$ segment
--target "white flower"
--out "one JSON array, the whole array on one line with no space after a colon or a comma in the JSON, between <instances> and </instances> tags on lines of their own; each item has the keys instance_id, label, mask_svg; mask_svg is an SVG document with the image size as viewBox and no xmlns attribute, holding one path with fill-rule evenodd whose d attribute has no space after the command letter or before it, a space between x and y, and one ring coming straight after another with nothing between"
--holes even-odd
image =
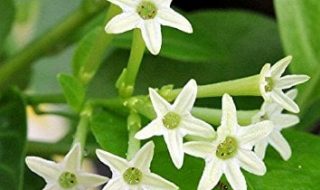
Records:
<instances>
[{"instance_id":1,"label":"white flower","mask_svg":"<svg viewBox=\"0 0 320 190\"><path fill-rule=\"evenodd\" d=\"M188 20L170 8L171 0L107 0L112 3L119 6L123 11L123 13L114 17L106 26L105 29L107 33L114 33L116 34L125 32L131 30L135 28L140 28L143 38L147 47L151 53L155 55L159 53L161 48L162 42L161 25L173 27L188 33L192 33L193 31L192 27Z\"/></svg>"},{"instance_id":2,"label":"white flower","mask_svg":"<svg viewBox=\"0 0 320 190\"><path fill-rule=\"evenodd\" d=\"M85 190L89 188L96 187L106 182L108 178L101 176L81 171L81 149L80 144L76 144L69 152L61 163L57 163L43 159L38 157L28 156L26 159L26 163L30 170L44 178L47 184L43 190Z\"/></svg>"},{"instance_id":3,"label":"white flower","mask_svg":"<svg viewBox=\"0 0 320 190\"><path fill-rule=\"evenodd\" d=\"M102 190L163 190L175 190L179 189L176 185L170 182L155 174L150 172L150 168L151 162L153 158L154 152L154 142L149 142L141 148L135 155L132 160L128 161L122 158L109 153L102 150L97 150L96 153L99 159L105 164L111 168L112 174L112 179L108 183Z\"/></svg>"},{"instance_id":4,"label":"white flower","mask_svg":"<svg viewBox=\"0 0 320 190\"><path fill-rule=\"evenodd\" d=\"M186 134L207 138L214 138L215 133L213 128L208 124L203 121L196 118L192 116L190 112L192 108L196 98L197 90L197 86L196 81L192 79L187 83L178 96L175 101L173 105L171 105L164 99L153 89L149 89L150 95L151 100L155 111L157 115L156 119L155 119L145 127L137 133L135 137L138 139L145 139L149 138L153 136L158 136L163 135L169 151L172 160L175 166L180 169L182 167L184 158L183 143L183 138Z\"/></svg>"},{"instance_id":5,"label":"white flower","mask_svg":"<svg viewBox=\"0 0 320 190\"><path fill-rule=\"evenodd\" d=\"M218 129L217 135L218 137L215 141L211 142L194 141L185 143L184 148L186 153L198 157L205 159L205 168L198 186L198 190L210 190L214 188L224 173L232 188L236 190L246 190L247 187L245 179L240 169L240 167L256 175L264 175L266 171L266 167L263 162L252 150L254 144L267 136L272 130L272 125L270 121L265 121L252 125L241 128L237 122L236 109L232 99L229 95L224 95L222 102L222 118L221 125Z\"/></svg>"},{"instance_id":6,"label":"white flower","mask_svg":"<svg viewBox=\"0 0 320 190\"><path fill-rule=\"evenodd\" d=\"M262 69L261 74L260 87L260 91L265 101L272 101L277 103L287 110L291 112L298 113L299 111L299 107L294 101L284 94L283 90L288 89L294 86L308 81L310 77L306 75L289 75L282 77L281 76L285 71L292 59L292 56L288 56L275 63L271 68L271 64L266 64Z\"/></svg>"},{"instance_id":7,"label":"white flower","mask_svg":"<svg viewBox=\"0 0 320 190\"><path fill-rule=\"evenodd\" d=\"M266 120L272 121L274 126L273 130L268 137L267 137L256 144L254 149L258 156L262 159L266 156L265 155L266 149L269 144L276 149L284 160L288 160L291 156L291 150L290 146L286 140L281 134L281 130L286 128L291 127L299 123L299 117L295 115L291 114L286 114L282 113L283 109L281 106L276 103L272 103L264 102L262 106L260 111L252 118L252 122L255 123ZM286 96L293 100L297 95L297 91L298 90L294 89L287 92Z\"/></svg>"}]
</instances>

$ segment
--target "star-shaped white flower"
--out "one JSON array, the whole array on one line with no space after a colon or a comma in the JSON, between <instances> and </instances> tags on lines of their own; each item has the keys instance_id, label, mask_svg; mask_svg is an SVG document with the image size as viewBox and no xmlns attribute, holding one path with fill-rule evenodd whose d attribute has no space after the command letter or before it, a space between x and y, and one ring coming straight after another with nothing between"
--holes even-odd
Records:
<instances>
[{"instance_id":1,"label":"star-shaped white flower","mask_svg":"<svg viewBox=\"0 0 320 190\"><path fill-rule=\"evenodd\" d=\"M212 142L208 142L194 141L185 143L184 147L185 153L205 159L205 168L198 186L198 190L211 190L218 184L219 180L223 174L225 175L232 188L236 190L246 190L247 187L245 179L240 169L240 167L256 175L264 175L266 171L266 167L261 159L252 151L253 145L268 135L272 130L272 123L268 121L264 121L259 123L244 127L240 127L237 121L236 109L232 99L229 95L224 95L222 102L222 118L221 125L218 129L217 136L218 138Z\"/></svg>"},{"instance_id":2,"label":"star-shaped white flower","mask_svg":"<svg viewBox=\"0 0 320 190\"><path fill-rule=\"evenodd\" d=\"M147 47L151 53L156 55L160 52L162 41L161 25L169 26L180 30L188 33L192 33L193 31L192 27L188 20L181 15L170 8L172 0L107 0L123 9L123 13L114 17L106 26L105 29L107 33L114 33L116 34L121 33L137 28L141 29L142 36L144 40Z\"/></svg>"},{"instance_id":3,"label":"star-shaped white flower","mask_svg":"<svg viewBox=\"0 0 320 190\"><path fill-rule=\"evenodd\" d=\"M151 141L144 145L135 155L132 160L128 161L122 158L109 153L102 150L97 150L96 153L99 159L105 164L111 168L112 174L112 179L108 183L102 190L163 190L175 190L179 189L176 185L166 180L160 176L150 172L150 168L151 162L153 158L154 152L154 143Z\"/></svg>"},{"instance_id":4,"label":"star-shaped white flower","mask_svg":"<svg viewBox=\"0 0 320 190\"><path fill-rule=\"evenodd\" d=\"M215 132L213 128L208 124L203 121L192 116L190 112L196 99L197 90L197 86L196 81L192 79L186 84L176 99L173 105L171 105L164 99L153 89L149 89L150 95L151 100L155 111L157 115L156 119L155 119L134 136L138 139L145 139L149 138L153 136L158 136L163 135L169 151L172 160L175 166L180 169L182 167L184 158L183 143L183 137L188 134L189 135L202 137L207 138L214 138Z\"/></svg>"},{"instance_id":5,"label":"star-shaped white flower","mask_svg":"<svg viewBox=\"0 0 320 190\"><path fill-rule=\"evenodd\" d=\"M76 144L69 152L65 157L63 161L59 163L54 163L56 162L46 160L39 157L28 156L26 159L26 163L30 170L42 177L46 181L47 185L42 190L84 190L101 185L106 182L108 178L101 176L81 171L81 149L80 144Z\"/></svg>"},{"instance_id":6,"label":"star-shaped white flower","mask_svg":"<svg viewBox=\"0 0 320 190\"><path fill-rule=\"evenodd\" d=\"M283 92L283 90L288 89L299 84L301 84L309 80L311 78L306 75L288 75L281 77L290 63L292 59L292 56L288 56L276 62L271 68L271 64L267 64L262 68L261 73L260 87L260 91L265 101L272 101L277 103L287 110L294 113L298 113L299 109L298 105Z\"/></svg>"},{"instance_id":7,"label":"star-shaped white flower","mask_svg":"<svg viewBox=\"0 0 320 190\"><path fill-rule=\"evenodd\" d=\"M291 150L290 146L286 140L281 133L281 130L291 127L299 123L299 117L295 115L291 114L286 114L282 113L283 109L281 106L275 103L264 102L259 112L252 118L252 122L255 123L266 120L272 121L274 128L270 135L256 144L254 149L258 156L262 159L266 156L265 155L266 149L269 144L276 149L284 160L288 160L291 156ZM297 95L297 91L298 90L294 89L287 92L286 96L293 100Z\"/></svg>"}]
</instances>

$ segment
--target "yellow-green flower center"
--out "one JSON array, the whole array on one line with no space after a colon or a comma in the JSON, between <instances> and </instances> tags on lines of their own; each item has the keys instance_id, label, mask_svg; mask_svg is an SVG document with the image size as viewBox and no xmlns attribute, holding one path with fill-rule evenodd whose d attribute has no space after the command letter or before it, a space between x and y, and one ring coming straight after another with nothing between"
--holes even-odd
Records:
<instances>
[{"instance_id":1,"label":"yellow-green flower center","mask_svg":"<svg viewBox=\"0 0 320 190\"><path fill-rule=\"evenodd\" d=\"M142 19L147 20L155 18L155 17L157 14L158 10L155 4L147 0L142 1L140 4L139 4L137 8L137 12L140 16Z\"/></svg>"},{"instance_id":2,"label":"yellow-green flower center","mask_svg":"<svg viewBox=\"0 0 320 190\"><path fill-rule=\"evenodd\" d=\"M163 117L162 121L164 125L167 129L176 129L179 125L181 121L181 116L178 114L174 112L169 112Z\"/></svg>"},{"instance_id":3,"label":"yellow-green flower center","mask_svg":"<svg viewBox=\"0 0 320 190\"><path fill-rule=\"evenodd\" d=\"M236 155L238 148L238 144L236 139L232 137L226 137L224 141L218 145L216 152L216 156L221 159L224 160L226 160L232 158Z\"/></svg>"},{"instance_id":4,"label":"yellow-green flower center","mask_svg":"<svg viewBox=\"0 0 320 190\"><path fill-rule=\"evenodd\" d=\"M130 185L136 185L140 183L142 179L143 175L141 171L139 169L132 167L130 168L128 168L123 174L123 178L126 183Z\"/></svg>"},{"instance_id":5,"label":"yellow-green flower center","mask_svg":"<svg viewBox=\"0 0 320 190\"><path fill-rule=\"evenodd\" d=\"M272 78L270 77L266 77L266 81L267 83L265 87L265 91L267 92L271 92L273 90L274 86L274 82Z\"/></svg>"},{"instance_id":6,"label":"yellow-green flower center","mask_svg":"<svg viewBox=\"0 0 320 190\"><path fill-rule=\"evenodd\" d=\"M62 188L67 189L75 187L77 184L77 179L76 175L70 172L65 172L61 174L58 180L59 182L59 184Z\"/></svg>"}]
</instances>

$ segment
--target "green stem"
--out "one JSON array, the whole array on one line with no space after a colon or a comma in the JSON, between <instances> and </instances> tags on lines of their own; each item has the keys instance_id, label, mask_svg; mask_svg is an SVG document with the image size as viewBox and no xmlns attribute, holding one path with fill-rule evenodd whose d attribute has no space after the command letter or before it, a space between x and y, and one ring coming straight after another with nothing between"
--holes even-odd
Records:
<instances>
[{"instance_id":1,"label":"green stem","mask_svg":"<svg viewBox=\"0 0 320 190\"><path fill-rule=\"evenodd\" d=\"M27 103L27 104L32 105L36 105L44 103L53 104L62 104L66 103L66 101L64 95L60 94L56 94L42 95L33 95L25 94L24 96Z\"/></svg>"},{"instance_id":2,"label":"green stem","mask_svg":"<svg viewBox=\"0 0 320 190\"><path fill-rule=\"evenodd\" d=\"M199 85L198 88L197 98L215 97L219 97L226 93L232 96L261 96L260 89L259 90L260 82L260 74L256 75L239 79L222 82L212 84L204 85ZM170 92L167 98L168 100L172 100L176 98L181 91L183 89L176 89Z\"/></svg>"},{"instance_id":3,"label":"green stem","mask_svg":"<svg viewBox=\"0 0 320 190\"><path fill-rule=\"evenodd\" d=\"M139 29L135 29L133 33L133 39L132 43L130 56L129 58L128 65L123 74L126 75L122 78L120 75L120 81L117 82L117 86L119 89L119 94L123 97L130 97L133 93L136 80L139 70L143 57L145 49L145 44L142 38L141 33Z\"/></svg>"},{"instance_id":4,"label":"green stem","mask_svg":"<svg viewBox=\"0 0 320 190\"><path fill-rule=\"evenodd\" d=\"M87 104L84 109L81 113L80 116L80 120L78 126L77 126L75 135L74 139L73 144L80 143L81 147L84 148L85 146L86 141L87 137L88 130L90 123L90 121L92 113L92 108L90 104Z\"/></svg>"},{"instance_id":5,"label":"green stem","mask_svg":"<svg viewBox=\"0 0 320 190\"><path fill-rule=\"evenodd\" d=\"M77 76L83 84L87 85L91 80L99 68L101 64L107 48L108 48L112 41L113 37L113 35L109 34L106 33L102 27L95 39L93 45L90 49L85 61L82 66L79 72L75 74L79 76ZM114 5L110 5L106 16L105 23L106 23L113 17L120 12L118 7Z\"/></svg>"},{"instance_id":6,"label":"green stem","mask_svg":"<svg viewBox=\"0 0 320 190\"><path fill-rule=\"evenodd\" d=\"M68 17L63 20L63 22L54 27L47 33L37 39L30 44L21 51L7 60L0 68L0 91L3 91L8 84L10 84L10 79L15 76L16 73L29 67L34 61L38 59L48 52L54 45L67 39L70 35L72 33L82 26L105 7L98 4L93 11L88 12L82 7L76 10Z\"/></svg>"},{"instance_id":7,"label":"green stem","mask_svg":"<svg viewBox=\"0 0 320 190\"><path fill-rule=\"evenodd\" d=\"M140 148L140 140L139 140L135 138L135 134L140 130L141 126L141 121L140 117L137 113L133 112L131 112L128 117L127 122L129 134L128 135L129 139L128 144L127 159L130 160L131 160L138 151Z\"/></svg>"}]
</instances>

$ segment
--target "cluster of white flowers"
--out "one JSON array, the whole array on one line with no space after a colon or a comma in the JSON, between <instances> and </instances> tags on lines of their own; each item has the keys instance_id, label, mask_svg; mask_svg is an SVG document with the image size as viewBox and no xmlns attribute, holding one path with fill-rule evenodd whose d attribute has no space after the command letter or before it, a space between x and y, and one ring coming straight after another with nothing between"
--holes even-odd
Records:
<instances>
[{"instance_id":1,"label":"cluster of white flowers","mask_svg":"<svg viewBox=\"0 0 320 190\"><path fill-rule=\"evenodd\" d=\"M240 168L256 175L264 175L267 169L263 161L265 156L266 148L269 143L280 153L283 159L288 160L291 155L291 148L280 132L283 129L299 123L299 118L292 114L282 113L283 109L296 113L299 112L299 108L293 100L297 93L297 90L291 90L286 93L282 91L307 81L309 77L305 75L292 75L281 77L291 60L291 57L286 57L278 62L273 66L266 64L260 74L260 91L265 101L262 106L260 112L252 118L252 124L244 127L239 125L237 119L236 107L231 96L225 93L222 98L222 114L221 123L216 132L211 125L191 115L191 110L194 105L197 94L197 85L195 80L190 80L184 87L173 103L169 103L153 89L149 89L150 98L156 115L155 119L134 136L138 139L148 139L154 136L163 136L173 163L179 169L183 166L185 153L205 160L205 167L197 190L210 190L216 186L224 173L233 190L247 190L247 184ZM75 144L60 164L37 157L26 157L26 163L31 170L44 178L47 183L43 190L83 190L101 185L109 181L102 190L175 190L179 189L176 185L151 172L150 167L154 152L155 144L151 141L143 146L130 161L101 150L96 151L97 157L112 170L112 179L81 171L81 160L82 156L80 144ZM145 44L151 53L158 54L161 48L162 38L160 24L174 27L191 34L192 30L191 24L182 16L170 8L171 0L108 0L121 8L124 12L113 18L107 25L105 30L110 33L121 33L136 28L140 28ZM186 142L184 138L187 135L197 136L204 140Z\"/></svg>"}]
</instances>

